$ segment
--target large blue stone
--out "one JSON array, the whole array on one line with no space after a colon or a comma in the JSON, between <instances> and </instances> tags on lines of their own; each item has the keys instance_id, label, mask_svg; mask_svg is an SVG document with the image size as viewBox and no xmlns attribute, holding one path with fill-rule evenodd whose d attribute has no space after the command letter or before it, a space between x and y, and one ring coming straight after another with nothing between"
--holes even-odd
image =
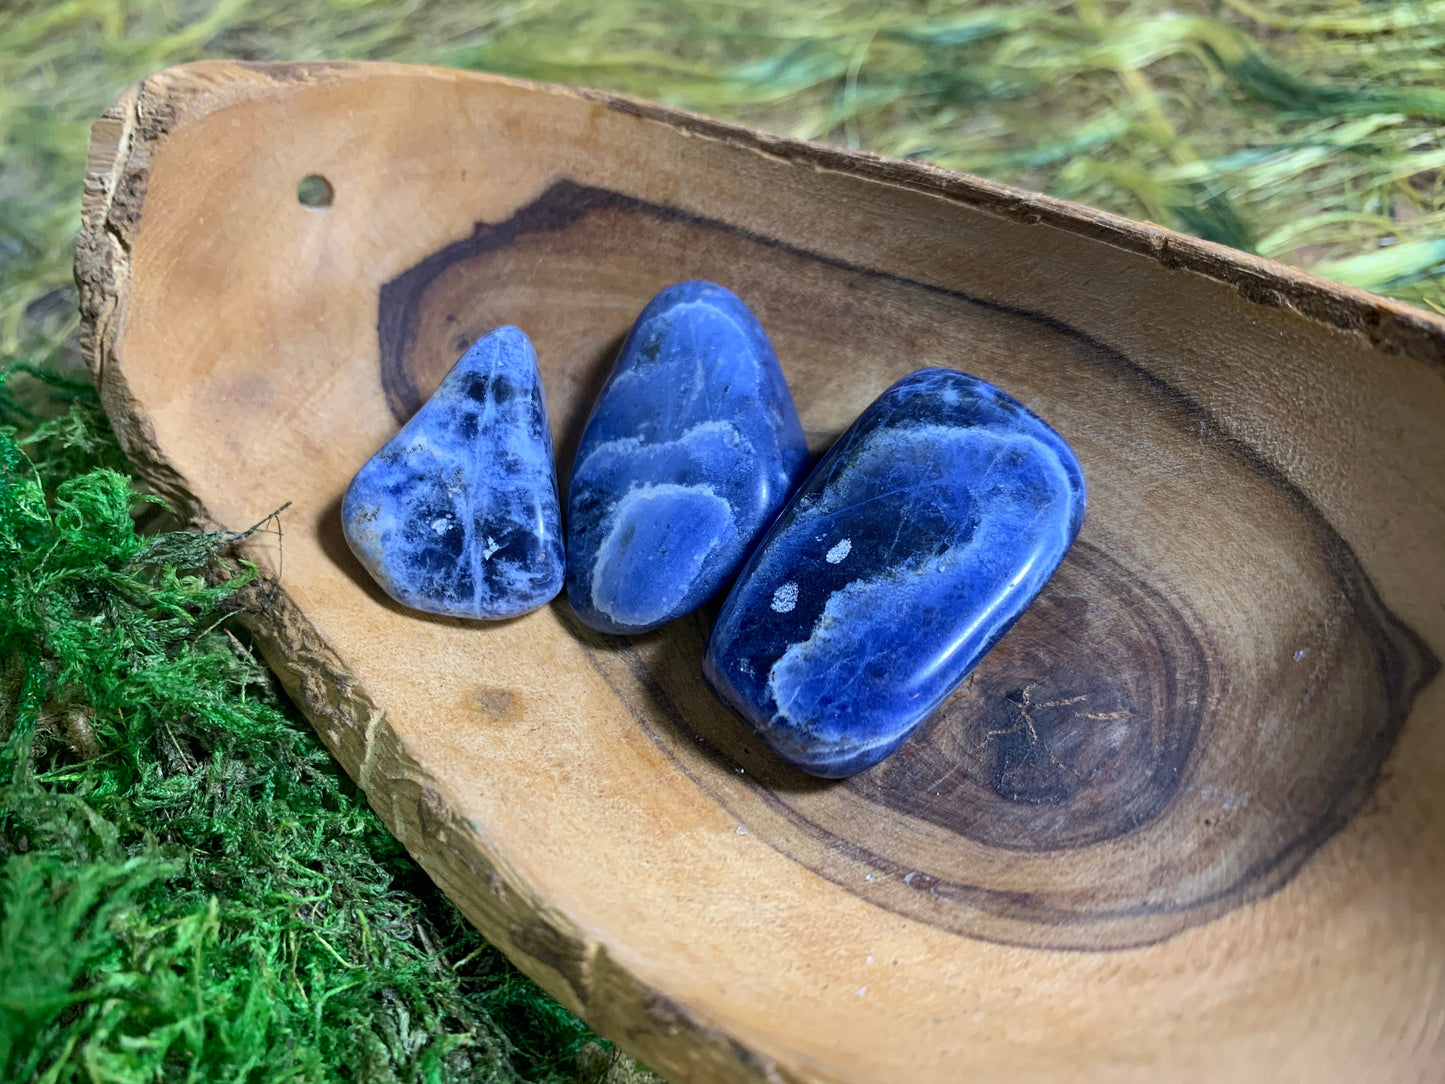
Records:
<instances>
[{"instance_id":1,"label":"large blue stone","mask_svg":"<svg viewBox=\"0 0 1445 1084\"><path fill-rule=\"evenodd\" d=\"M568 494L567 598L583 622L606 633L635 633L655 628L696 608L730 581L761 532L779 511L807 464L807 449L795 407L773 350L759 322L741 300L719 285L693 280L664 289L643 310L628 337L583 433L575 461Z\"/></svg>"},{"instance_id":2,"label":"large blue stone","mask_svg":"<svg viewBox=\"0 0 1445 1084\"><path fill-rule=\"evenodd\" d=\"M525 333L514 327L501 327L479 340L457 362L425 405L357 472L342 502L343 527L349 547L387 593L403 605L427 612L467 618L498 619L519 615L549 602L562 587L564 560L552 440L535 351Z\"/></svg>"},{"instance_id":3,"label":"large blue stone","mask_svg":"<svg viewBox=\"0 0 1445 1084\"><path fill-rule=\"evenodd\" d=\"M911 374L884 392L837 441L765 536L725 602L709 643L703 669L710 686L784 759L815 776L844 777L866 769L890 754L940 704L1033 600L1069 549L1083 520L1085 485L1076 457L1061 437L1013 398L978 378L936 367Z\"/></svg>"}]
</instances>

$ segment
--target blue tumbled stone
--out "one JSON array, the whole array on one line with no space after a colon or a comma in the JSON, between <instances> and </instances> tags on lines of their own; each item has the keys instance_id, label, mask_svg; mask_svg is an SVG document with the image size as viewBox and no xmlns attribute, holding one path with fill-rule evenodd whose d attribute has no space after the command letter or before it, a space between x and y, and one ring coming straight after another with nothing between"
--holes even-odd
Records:
<instances>
[{"instance_id":1,"label":"blue tumbled stone","mask_svg":"<svg viewBox=\"0 0 1445 1084\"><path fill-rule=\"evenodd\" d=\"M889 755L951 692L1032 601L1068 551L1083 520L1086 490L1078 460L1062 438L1017 401L985 381L951 370L934 368L915 372L886 390L839 439L783 511L741 573L713 629L703 666L709 684L781 758L814 775L839 778L867 769Z\"/></svg>"},{"instance_id":2,"label":"blue tumbled stone","mask_svg":"<svg viewBox=\"0 0 1445 1084\"><path fill-rule=\"evenodd\" d=\"M564 560L552 440L535 351L525 333L514 327L501 327L476 342L451 369L426 404L357 473L346 493L341 510L348 546L388 595L406 606L431 613L467 618L498 619L519 615L549 602L562 587Z\"/></svg>"},{"instance_id":3,"label":"blue tumbled stone","mask_svg":"<svg viewBox=\"0 0 1445 1084\"><path fill-rule=\"evenodd\" d=\"M695 280L664 289L643 310L630 333L587 424L576 455L568 493L567 594L581 621L606 633L635 633L652 629L695 609L730 581L759 535L781 508L806 465L807 449L794 404L773 350L759 322L741 300L720 285Z\"/></svg>"}]
</instances>

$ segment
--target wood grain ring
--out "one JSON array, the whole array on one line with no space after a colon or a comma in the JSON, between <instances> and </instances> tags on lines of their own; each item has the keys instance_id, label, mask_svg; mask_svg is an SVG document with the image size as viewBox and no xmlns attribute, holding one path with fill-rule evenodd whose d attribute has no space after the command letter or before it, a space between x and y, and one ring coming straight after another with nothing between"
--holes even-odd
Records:
<instances>
[{"instance_id":1,"label":"wood grain ring","mask_svg":"<svg viewBox=\"0 0 1445 1084\"><path fill-rule=\"evenodd\" d=\"M382 288L378 321L382 384L397 422L407 419L465 344L498 323L528 321L507 311L508 287L522 266L538 278L574 290L601 263L611 292L594 300L597 321L613 328L662 284L691 277L719 278L753 303L776 339L807 425L811 391L827 399L847 349L894 349L900 374L928 363L969 367L967 344L947 339L951 329L1007 324L1010 342L1033 335L1096 392L1102 433L1142 426L1152 446L1198 450L1198 474L1226 483L1210 494L1188 486L1202 516L1271 550L1247 576L1172 578L1148 559L1168 538L1123 538L1094 519L1040 600L926 727L893 758L843 785L820 783L778 765L710 696L697 675L708 613L631 642L597 636L571 620L564 601L553 604L640 728L712 797L773 848L853 893L898 914L970 937L1034 947L1105 950L1153 943L1275 891L1365 803L1416 696L1441 665L1422 640L1385 608L1349 546L1308 499L1249 445L1137 360L1052 317L835 260L717 221L599 188L559 180L528 206L421 261ZM1298 637L1283 643L1290 614L1251 622L1247 600L1250 577L1289 576L1296 587ZM582 364L550 365L542 331L543 372L582 373L594 388L605 375L616 338ZM573 393L558 455L564 475L592 396ZM1201 584L1234 582L1234 597L1196 605ZM825 447L841 426L809 428L815 450ZM793 284L792 290L750 295L748 282ZM587 301L573 296L570 324L585 325ZM813 345L812 357L786 351L787 341ZM1090 474L1091 488L1112 477L1107 469ZM932 326L917 315L940 309Z\"/></svg>"}]
</instances>

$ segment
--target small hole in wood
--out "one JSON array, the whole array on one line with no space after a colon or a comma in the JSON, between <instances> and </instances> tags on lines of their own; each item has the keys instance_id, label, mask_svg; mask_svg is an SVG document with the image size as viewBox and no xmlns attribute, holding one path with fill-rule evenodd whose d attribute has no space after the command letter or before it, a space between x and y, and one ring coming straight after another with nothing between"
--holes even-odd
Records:
<instances>
[{"instance_id":1,"label":"small hole in wood","mask_svg":"<svg viewBox=\"0 0 1445 1084\"><path fill-rule=\"evenodd\" d=\"M330 182L324 177L318 174L312 174L303 178L298 185L297 198L302 205L315 209L322 209L330 206L334 199L334 189Z\"/></svg>"}]
</instances>

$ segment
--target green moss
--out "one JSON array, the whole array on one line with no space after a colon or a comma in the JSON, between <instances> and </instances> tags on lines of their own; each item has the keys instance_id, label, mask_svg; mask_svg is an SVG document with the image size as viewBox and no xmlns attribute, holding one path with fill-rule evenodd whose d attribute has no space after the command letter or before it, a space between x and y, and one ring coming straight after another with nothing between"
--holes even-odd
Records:
<instances>
[{"instance_id":1,"label":"green moss","mask_svg":"<svg viewBox=\"0 0 1445 1084\"><path fill-rule=\"evenodd\" d=\"M133 514L145 502L123 474L102 467L66 477L73 453L91 456L104 438L91 400L33 428L22 443L0 431L0 881L0 1076L8 1080L537 1080L576 1077L576 1055L593 1037L510 967L463 922L385 831L303 722L283 706L268 676L227 623L249 570L216 575L236 535L137 531Z\"/></svg>"},{"instance_id":2,"label":"green moss","mask_svg":"<svg viewBox=\"0 0 1445 1084\"><path fill-rule=\"evenodd\" d=\"M76 298L69 277L89 122L132 80L169 64L215 55L248 58L370 57L457 65L628 91L797 135L935 162L1148 218L1445 311L1445 100L1437 58L1445 52L1445 0L1018 1L526 0L471 5L455 0L12 0L0 9L0 763L0 1077L21 1081L500 1081L637 1076L474 934L387 834L230 625L244 568L217 579L233 536L137 530L162 523L135 491L75 356Z\"/></svg>"}]
</instances>

